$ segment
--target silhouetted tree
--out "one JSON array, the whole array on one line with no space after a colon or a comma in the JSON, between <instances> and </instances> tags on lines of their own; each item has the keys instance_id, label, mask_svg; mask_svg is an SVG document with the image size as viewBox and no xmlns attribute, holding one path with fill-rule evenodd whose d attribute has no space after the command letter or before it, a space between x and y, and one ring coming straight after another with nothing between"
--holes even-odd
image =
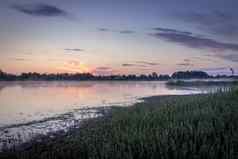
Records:
<instances>
[{"instance_id":1,"label":"silhouetted tree","mask_svg":"<svg viewBox=\"0 0 238 159\"><path fill-rule=\"evenodd\" d=\"M168 75L159 75L158 79L159 77L159 80L169 80L171 77Z\"/></svg>"},{"instance_id":2,"label":"silhouetted tree","mask_svg":"<svg viewBox=\"0 0 238 159\"><path fill-rule=\"evenodd\" d=\"M200 71L188 71L182 72L184 71L178 71L180 72L176 72L172 74L172 78L179 79L184 79L199 78L209 78L209 76L206 72Z\"/></svg>"},{"instance_id":3,"label":"silhouetted tree","mask_svg":"<svg viewBox=\"0 0 238 159\"><path fill-rule=\"evenodd\" d=\"M158 79L158 74L155 72L152 73L152 78L154 79Z\"/></svg>"},{"instance_id":4,"label":"silhouetted tree","mask_svg":"<svg viewBox=\"0 0 238 159\"><path fill-rule=\"evenodd\" d=\"M152 73L148 75L143 74L138 76L134 74L124 75L119 75L99 76L101 75L96 76L90 73L76 73L72 74L66 73L62 73L52 74L54 73L48 74L44 73L42 74L34 72L24 73L20 75L15 75L6 73L1 70L0 71L0 80L3 81L14 81L19 80L23 81L28 80L42 80L46 81L61 80L79 81L92 80L122 80L141 81L145 81L150 80L148 81L157 80L167 80L171 79L170 75L159 75L155 72ZM177 72L173 73L172 78L180 79L201 78L212 78L212 76L209 76L206 72L198 71L179 71L181 72ZM238 78L237 76L231 76L219 75L214 77L219 78L227 78L229 77Z\"/></svg>"},{"instance_id":5,"label":"silhouetted tree","mask_svg":"<svg viewBox=\"0 0 238 159\"><path fill-rule=\"evenodd\" d=\"M0 68L0 76L4 75L4 73Z\"/></svg>"}]
</instances>

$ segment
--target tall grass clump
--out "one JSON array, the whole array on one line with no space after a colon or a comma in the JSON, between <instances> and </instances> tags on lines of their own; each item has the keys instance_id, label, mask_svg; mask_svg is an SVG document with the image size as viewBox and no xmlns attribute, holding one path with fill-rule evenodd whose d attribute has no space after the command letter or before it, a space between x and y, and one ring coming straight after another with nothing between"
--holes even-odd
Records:
<instances>
[{"instance_id":1,"label":"tall grass clump","mask_svg":"<svg viewBox=\"0 0 238 159\"><path fill-rule=\"evenodd\" d=\"M153 159L171 159L175 158L188 159L233 159L238 158L238 90L229 90L216 93L204 95L175 96L153 97L145 99L145 102L134 105L136 106L125 108L112 108L112 111L105 117L87 121L81 125L79 129L74 130L63 136L53 139L46 139L45 142L38 143L34 143L27 149L20 151L6 152L1 155L7 157L23 159L68 159L66 158L78 159L144 159L148 158Z\"/></svg>"}]
</instances>

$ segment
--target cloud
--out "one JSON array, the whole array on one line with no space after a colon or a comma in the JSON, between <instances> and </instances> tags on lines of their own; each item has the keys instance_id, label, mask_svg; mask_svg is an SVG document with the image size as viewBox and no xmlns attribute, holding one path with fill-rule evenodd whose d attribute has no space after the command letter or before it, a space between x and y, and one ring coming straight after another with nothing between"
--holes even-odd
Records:
<instances>
[{"instance_id":1,"label":"cloud","mask_svg":"<svg viewBox=\"0 0 238 159\"><path fill-rule=\"evenodd\" d=\"M188 14L184 15L177 15L176 17L183 20L185 22L193 24L197 26L200 30L205 31L212 34L217 35L221 35L227 38L236 37L237 39L238 33L238 13L231 10L232 11L228 11L212 10L214 11L204 12L192 12Z\"/></svg>"},{"instance_id":2,"label":"cloud","mask_svg":"<svg viewBox=\"0 0 238 159\"><path fill-rule=\"evenodd\" d=\"M140 61L136 61L136 63L147 65L152 66L156 66L161 64L153 62Z\"/></svg>"},{"instance_id":3,"label":"cloud","mask_svg":"<svg viewBox=\"0 0 238 159\"><path fill-rule=\"evenodd\" d=\"M137 65L133 64L126 63L121 65L124 67L128 67L135 66Z\"/></svg>"},{"instance_id":4,"label":"cloud","mask_svg":"<svg viewBox=\"0 0 238 159\"><path fill-rule=\"evenodd\" d=\"M183 62L185 63L179 63L175 65L182 66L192 66L194 65L188 62L187 63Z\"/></svg>"},{"instance_id":5,"label":"cloud","mask_svg":"<svg viewBox=\"0 0 238 159\"><path fill-rule=\"evenodd\" d=\"M124 34L131 34L135 33L135 31L129 30L123 30L119 31L119 33Z\"/></svg>"},{"instance_id":6,"label":"cloud","mask_svg":"<svg viewBox=\"0 0 238 159\"><path fill-rule=\"evenodd\" d=\"M238 53L237 55L238 48L238 44L234 43L217 41L217 40L194 34L189 32L176 30L175 29L159 28L161 29L157 29L157 33L149 34L157 38L170 42L179 44L190 48L197 49L207 49L216 53L216 57L234 62L238 62ZM182 65L186 65L185 63L181 63Z\"/></svg>"},{"instance_id":7,"label":"cloud","mask_svg":"<svg viewBox=\"0 0 238 159\"><path fill-rule=\"evenodd\" d=\"M19 61L28 61L28 59L22 58L10 58L10 60Z\"/></svg>"},{"instance_id":8,"label":"cloud","mask_svg":"<svg viewBox=\"0 0 238 159\"><path fill-rule=\"evenodd\" d=\"M12 5L11 8L22 13L33 16L51 17L60 16L65 16L69 14L65 11L55 6L50 5L46 4L24 4L26 5L14 4L16 5Z\"/></svg>"},{"instance_id":9,"label":"cloud","mask_svg":"<svg viewBox=\"0 0 238 159\"><path fill-rule=\"evenodd\" d=\"M121 65L124 67L147 67L147 65L140 64L126 63Z\"/></svg>"},{"instance_id":10,"label":"cloud","mask_svg":"<svg viewBox=\"0 0 238 159\"><path fill-rule=\"evenodd\" d=\"M158 63L153 62L141 61L136 61L132 63L125 63L121 65L124 67L143 67L144 68L154 66L161 65Z\"/></svg>"},{"instance_id":11,"label":"cloud","mask_svg":"<svg viewBox=\"0 0 238 159\"><path fill-rule=\"evenodd\" d=\"M234 53L224 54L218 55L224 59L231 60L229 61L236 62L237 64L238 60L238 53L236 52L237 53L232 54Z\"/></svg>"},{"instance_id":12,"label":"cloud","mask_svg":"<svg viewBox=\"0 0 238 159\"><path fill-rule=\"evenodd\" d=\"M180 31L173 29L165 28L155 27L157 28L153 28L153 30L161 32L172 33L186 35L193 35L191 34L193 33L184 31Z\"/></svg>"},{"instance_id":13,"label":"cloud","mask_svg":"<svg viewBox=\"0 0 238 159\"><path fill-rule=\"evenodd\" d=\"M75 48L68 48L64 49L65 51L74 52L80 52L85 51L83 49Z\"/></svg>"},{"instance_id":14,"label":"cloud","mask_svg":"<svg viewBox=\"0 0 238 159\"><path fill-rule=\"evenodd\" d=\"M174 30L176 31L162 31L152 34L155 37L171 42L177 43L191 48L202 49L210 49L222 51L229 50L234 51L238 51L238 44L232 43L228 43L216 41L216 40L199 36L192 34L188 34L180 31Z\"/></svg>"},{"instance_id":15,"label":"cloud","mask_svg":"<svg viewBox=\"0 0 238 159\"><path fill-rule=\"evenodd\" d=\"M97 67L96 70L111 70L111 68L109 67Z\"/></svg>"},{"instance_id":16,"label":"cloud","mask_svg":"<svg viewBox=\"0 0 238 159\"><path fill-rule=\"evenodd\" d=\"M106 28L98 28L98 31L103 32L111 32L123 34L132 34L136 33L136 31L130 30L117 30Z\"/></svg>"},{"instance_id":17,"label":"cloud","mask_svg":"<svg viewBox=\"0 0 238 159\"><path fill-rule=\"evenodd\" d=\"M111 30L107 28L106 28L98 28L98 30L102 32L107 32Z\"/></svg>"}]
</instances>

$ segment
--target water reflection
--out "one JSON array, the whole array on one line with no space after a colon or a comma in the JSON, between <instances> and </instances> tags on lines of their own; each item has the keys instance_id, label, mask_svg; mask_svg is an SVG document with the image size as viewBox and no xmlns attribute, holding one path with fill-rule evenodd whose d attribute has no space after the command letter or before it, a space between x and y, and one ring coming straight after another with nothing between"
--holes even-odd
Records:
<instances>
[{"instance_id":1,"label":"water reflection","mask_svg":"<svg viewBox=\"0 0 238 159\"><path fill-rule=\"evenodd\" d=\"M121 106L129 106L138 101L139 98L148 96L159 95L175 95L199 93L209 90L208 89L175 87L167 87L165 82L136 82L134 81L130 82L126 81L122 82L111 81L99 82L94 81L86 82L31 82L0 82L0 147L7 143L12 143L9 141L21 142L26 141L39 134L45 134L56 131L65 131L69 128L85 118L97 117L99 115L97 107L106 107L114 105ZM81 110L90 110L85 113Z\"/></svg>"},{"instance_id":2,"label":"water reflection","mask_svg":"<svg viewBox=\"0 0 238 159\"><path fill-rule=\"evenodd\" d=\"M27 123L12 125L0 128L0 153L2 151L1 150L11 148L12 146L16 146L30 141L33 139L40 140L39 136L46 135L50 135L50 137L54 137L55 132L56 133L61 133L61 134L66 132L70 129L73 128L78 127L80 122L85 119L95 118L101 116L106 113L109 109L109 108L92 108L88 109L84 109L74 110L73 112L69 112L61 115L50 118L47 118L43 120L38 121L34 121Z\"/></svg>"},{"instance_id":3,"label":"water reflection","mask_svg":"<svg viewBox=\"0 0 238 159\"><path fill-rule=\"evenodd\" d=\"M141 97L155 95L180 94L187 94L200 92L197 90L190 90L178 88L169 88L165 86L164 82L114 82L109 82L0 82L1 91L0 92L0 127L7 125L23 123L54 116L79 108L100 106L119 105L134 103L136 99Z\"/></svg>"}]
</instances>

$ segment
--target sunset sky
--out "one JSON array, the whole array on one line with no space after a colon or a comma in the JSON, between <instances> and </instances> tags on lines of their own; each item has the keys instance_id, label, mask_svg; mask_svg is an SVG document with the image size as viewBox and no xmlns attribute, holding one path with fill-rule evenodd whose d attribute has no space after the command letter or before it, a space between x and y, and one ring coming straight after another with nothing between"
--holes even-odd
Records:
<instances>
[{"instance_id":1,"label":"sunset sky","mask_svg":"<svg viewBox=\"0 0 238 159\"><path fill-rule=\"evenodd\" d=\"M234 68L237 75L238 69L238 0L1 0L0 5L0 67L3 71L12 73L31 72L49 73L64 72L88 72L105 75L112 74L129 74L133 73L138 74L156 72L160 74L166 73L170 74L175 71L184 70L200 70L207 71L212 74L222 73L230 74L230 68Z\"/></svg>"}]
</instances>

